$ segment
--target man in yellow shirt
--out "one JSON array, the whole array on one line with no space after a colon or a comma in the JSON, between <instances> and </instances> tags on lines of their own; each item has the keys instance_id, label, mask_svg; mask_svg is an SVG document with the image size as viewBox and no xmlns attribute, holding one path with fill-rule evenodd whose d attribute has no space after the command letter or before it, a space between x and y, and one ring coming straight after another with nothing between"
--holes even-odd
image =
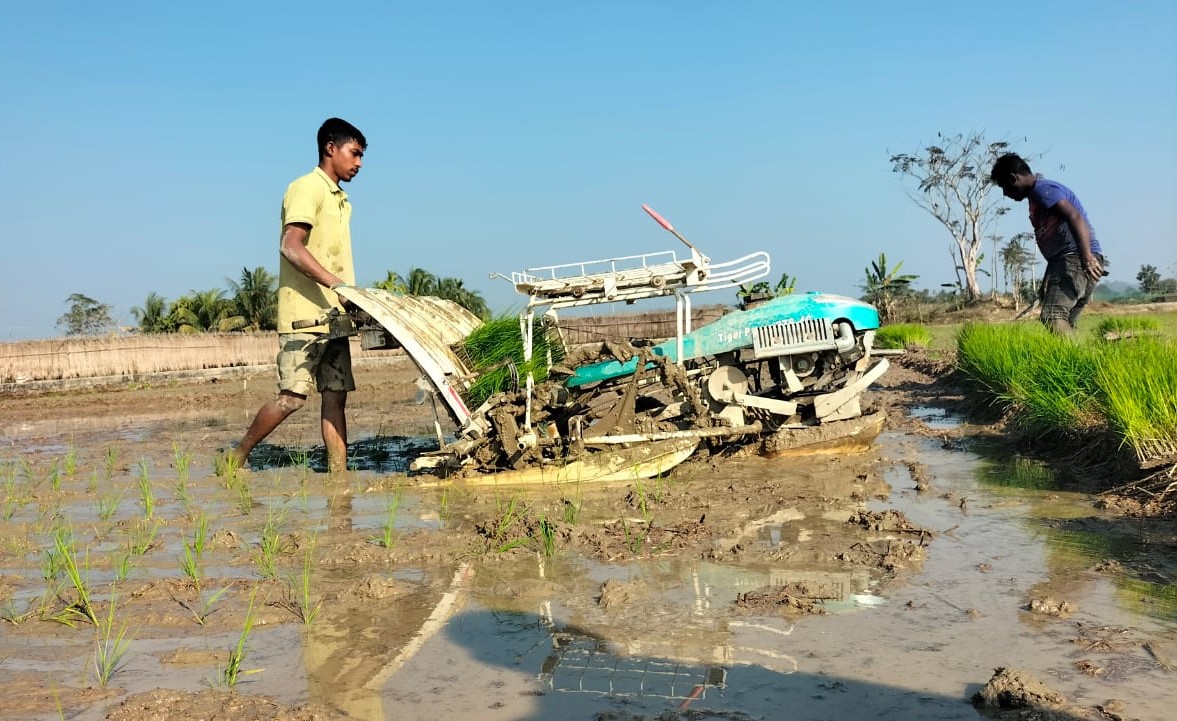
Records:
<instances>
[{"instance_id":1,"label":"man in yellow shirt","mask_svg":"<svg viewBox=\"0 0 1177 721\"><path fill-rule=\"evenodd\" d=\"M334 308L342 308L346 301L333 290L355 283L349 224L352 206L339 184L351 181L360 170L367 143L363 133L340 118L329 118L318 130L319 167L290 183L282 204L278 304L278 328L280 349L277 360L279 375L279 395L261 407L238 446L230 452L236 468L244 466L253 447L302 406L313 387L321 394L321 426L330 472L346 470L346 427L345 408L347 393L355 389L348 337L323 340L329 329L322 325L294 332L292 322L317 319Z\"/></svg>"}]
</instances>

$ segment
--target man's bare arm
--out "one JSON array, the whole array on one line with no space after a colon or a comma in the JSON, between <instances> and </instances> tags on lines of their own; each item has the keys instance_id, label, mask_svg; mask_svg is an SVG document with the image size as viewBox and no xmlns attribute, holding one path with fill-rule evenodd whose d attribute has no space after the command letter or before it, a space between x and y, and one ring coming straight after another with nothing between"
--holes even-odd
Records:
<instances>
[{"instance_id":1,"label":"man's bare arm","mask_svg":"<svg viewBox=\"0 0 1177 721\"><path fill-rule=\"evenodd\" d=\"M285 226L282 238L280 251L282 256L300 272L320 284L328 288L343 283L342 279L327 271L306 247L309 237L311 226L304 223L290 223Z\"/></svg>"},{"instance_id":2,"label":"man's bare arm","mask_svg":"<svg viewBox=\"0 0 1177 721\"><path fill-rule=\"evenodd\" d=\"M1094 280L1099 280L1103 275L1103 267L1092 251L1091 244L1092 235L1089 224L1085 220L1080 212L1067 199L1061 199L1055 204L1054 208L1069 225L1076 240L1082 266L1087 274Z\"/></svg>"}]
</instances>

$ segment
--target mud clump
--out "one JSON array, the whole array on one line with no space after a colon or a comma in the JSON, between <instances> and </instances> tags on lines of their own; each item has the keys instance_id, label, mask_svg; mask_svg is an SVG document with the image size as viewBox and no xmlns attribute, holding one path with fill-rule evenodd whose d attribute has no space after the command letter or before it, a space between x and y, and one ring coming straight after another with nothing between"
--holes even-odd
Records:
<instances>
[{"instance_id":1,"label":"mud clump","mask_svg":"<svg viewBox=\"0 0 1177 721\"><path fill-rule=\"evenodd\" d=\"M917 462L907 462L907 467L917 493L930 493L933 489L926 466Z\"/></svg>"},{"instance_id":2,"label":"mud clump","mask_svg":"<svg viewBox=\"0 0 1177 721\"><path fill-rule=\"evenodd\" d=\"M630 600L629 591L629 585L618 581L614 579L610 579L602 584L600 594L597 599L598 605L607 610L611 607L624 605Z\"/></svg>"},{"instance_id":3,"label":"mud clump","mask_svg":"<svg viewBox=\"0 0 1177 721\"><path fill-rule=\"evenodd\" d=\"M1038 679L1023 671L1003 667L995 670L994 674L982 689L972 696L971 700L974 706L984 711L1060 709L1066 701L1063 695L1051 689ZM1008 715L997 714L997 718L1019 719L1024 717L1018 714Z\"/></svg>"},{"instance_id":4,"label":"mud clump","mask_svg":"<svg viewBox=\"0 0 1177 721\"><path fill-rule=\"evenodd\" d=\"M847 550L835 556L836 560L853 565L877 568L892 572L907 568L914 568L920 566L926 557L926 550L922 544L909 540L885 539L866 543L855 543Z\"/></svg>"},{"instance_id":5,"label":"mud clump","mask_svg":"<svg viewBox=\"0 0 1177 721\"><path fill-rule=\"evenodd\" d=\"M823 615L827 613L822 603L828 600L838 600L839 594L833 589L825 585L800 581L778 586L767 586L756 590L738 594L734 604L738 607L747 610L762 610L768 608L777 609L787 614L795 612L800 614Z\"/></svg>"},{"instance_id":6,"label":"mud clump","mask_svg":"<svg viewBox=\"0 0 1177 721\"><path fill-rule=\"evenodd\" d=\"M910 522L903 513L895 510L888 510L879 512L860 509L847 520L849 524L862 526L868 530L879 532L906 533L933 538L935 534L931 531Z\"/></svg>"},{"instance_id":7,"label":"mud clump","mask_svg":"<svg viewBox=\"0 0 1177 721\"><path fill-rule=\"evenodd\" d=\"M380 574L368 574L356 584L343 592L340 596L351 601L360 603L371 600L385 600L399 595L401 591L393 579Z\"/></svg>"},{"instance_id":8,"label":"mud clump","mask_svg":"<svg viewBox=\"0 0 1177 721\"><path fill-rule=\"evenodd\" d=\"M1121 704L1113 699L1102 706L1083 707L1068 702L1064 696L1025 671L1002 667L997 669L986 685L971 698L971 702L983 716L1001 721L1130 721L1119 713Z\"/></svg>"},{"instance_id":9,"label":"mud clump","mask_svg":"<svg viewBox=\"0 0 1177 721\"><path fill-rule=\"evenodd\" d=\"M1059 601L1050 596L1039 598L1033 598L1025 608L1025 609L1037 615L1059 618L1066 618L1076 611L1077 607L1073 604L1065 600Z\"/></svg>"},{"instance_id":10,"label":"mud clump","mask_svg":"<svg viewBox=\"0 0 1177 721\"><path fill-rule=\"evenodd\" d=\"M696 551L704 556L712 547L717 530L705 523L705 516L697 520L691 519L664 525L648 522L619 519L594 528L578 528L572 541L596 558L610 561L620 558L644 557Z\"/></svg>"}]
</instances>

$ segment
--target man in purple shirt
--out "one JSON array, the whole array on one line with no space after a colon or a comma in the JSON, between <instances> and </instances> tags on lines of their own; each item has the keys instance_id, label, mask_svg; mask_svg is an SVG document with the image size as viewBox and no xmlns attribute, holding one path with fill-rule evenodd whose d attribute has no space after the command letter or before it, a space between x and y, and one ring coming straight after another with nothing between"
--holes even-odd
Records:
<instances>
[{"instance_id":1,"label":"man in purple shirt","mask_svg":"<svg viewBox=\"0 0 1177 721\"><path fill-rule=\"evenodd\" d=\"M1064 185L1035 175L1022 157L1010 152L997 159L990 174L991 181L1001 188L1005 196L1015 201L1028 200L1031 221L1039 250L1047 262L1041 301L1041 320L1048 329L1061 334L1072 333L1082 310L1088 302L1098 281L1105 275L1106 260L1085 209L1072 191Z\"/></svg>"}]
</instances>

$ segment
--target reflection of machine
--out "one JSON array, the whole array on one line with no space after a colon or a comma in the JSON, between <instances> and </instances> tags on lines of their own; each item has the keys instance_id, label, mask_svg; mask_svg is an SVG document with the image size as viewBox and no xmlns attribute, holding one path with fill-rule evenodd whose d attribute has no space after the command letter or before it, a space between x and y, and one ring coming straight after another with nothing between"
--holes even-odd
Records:
<instances>
[{"instance_id":1,"label":"reflection of machine","mask_svg":"<svg viewBox=\"0 0 1177 721\"><path fill-rule=\"evenodd\" d=\"M871 579L868 570L840 571L745 566L704 562L662 569L678 575L670 578L658 573L646 588L687 590L694 602L684 607L675 590L673 598L627 595L625 605L629 613L609 613L607 625L566 627L553 619L550 600L540 603L541 624L548 630L551 646L538 671L543 690L631 698L644 697L679 701L682 709L714 690L723 693L730 683L738 687L748 668L757 668L785 676L799 671L799 660L790 654L793 625L770 608L747 616L731 615L732 601L744 591L798 583L831 591L821 606L829 612L846 612L872 604L858 602L870 596ZM676 610L660 616L660 623L651 624L647 606ZM580 624L587 620L583 613L579 615Z\"/></svg>"},{"instance_id":2,"label":"reflection of machine","mask_svg":"<svg viewBox=\"0 0 1177 721\"><path fill-rule=\"evenodd\" d=\"M372 321L361 328L365 348L402 346L423 372L423 387L439 400L458 427L456 440L446 443L439 431L440 450L417 459L414 468L498 470L497 482L629 479L662 473L691 455L700 444L760 443L770 453L798 446L812 447L852 436L869 443L881 424L880 415L863 416L859 394L886 370L888 361L870 354L879 315L872 306L852 299L816 293L790 295L731 313L700 329L691 328L691 296L704 291L734 288L768 274L769 258L762 251L715 265L653 211L646 210L690 248L688 258L667 252L530 269L512 274L510 281L529 301L519 320L523 354L511 367L514 383L484 400L472 398L471 390L480 375L461 351L461 343L481 322L456 304L436 299L394 295L380 290L341 288L340 293L368 314ZM556 313L557 309L659 298L675 298L676 336L664 343L608 341L577 349L564 347ZM539 383L527 368L540 347L549 378Z\"/></svg>"},{"instance_id":3,"label":"reflection of machine","mask_svg":"<svg viewBox=\"0 0 1177 721\"><path fill-rule=\"evenodd\" d=\"M612 696L639 696L681 700L684 706L692 700L705 698L708 688L724 688L728 669L719 666L637 656L629 657L614 654L599 638L560 631L552 633L553 651L542 663L539 679L547 691L590 693Z\"/></svg>"}]
</instances>

